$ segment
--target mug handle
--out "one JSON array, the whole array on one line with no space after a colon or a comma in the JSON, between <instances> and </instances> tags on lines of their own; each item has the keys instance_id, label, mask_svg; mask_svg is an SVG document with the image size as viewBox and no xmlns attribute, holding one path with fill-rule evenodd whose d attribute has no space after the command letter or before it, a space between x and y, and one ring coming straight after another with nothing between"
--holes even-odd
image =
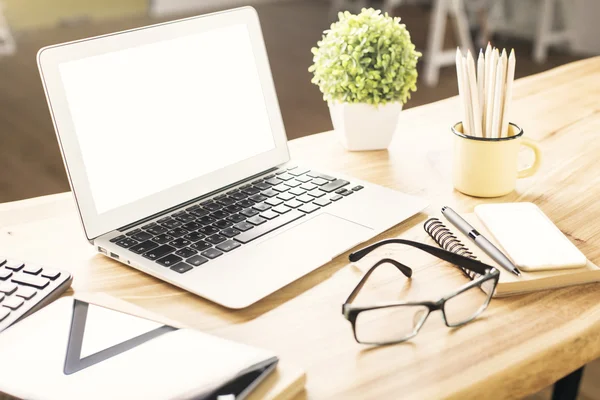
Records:
<instances>
[{"instance_id":1,"label":"mug handle","mask_svg":"<svg viewBox=\"0 0 600 400\"><path fill-rule=\"evenodd\" d=\"M523 137L521 141L521 145L528 147L534 152L535 157L532 165L528 167L518 171L518 178L523 178L531 176L537 172L541 164L542 157L541 150L537 144L537 143L527 138Z\"/></svg>"}]
</instances>

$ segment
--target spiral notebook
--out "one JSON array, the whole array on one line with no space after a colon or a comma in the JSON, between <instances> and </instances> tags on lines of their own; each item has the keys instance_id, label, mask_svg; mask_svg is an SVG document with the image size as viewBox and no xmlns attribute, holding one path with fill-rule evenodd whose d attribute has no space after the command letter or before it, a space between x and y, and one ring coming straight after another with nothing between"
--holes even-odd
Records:
<instances>
[{"instance_id":1,"label":"spiral notebook","mask_svg":"<svg viewBox=\"0 0 600 400\"><path fill-rule=\"evenodd\" d=\"M549 270L531 272L521 271L521 278L503 269L474 243L458 230L442 216L438 218L430 218L424 223L424 228L428 235L429 244L435 244L449 251L476 259L487 264L494 266L500 271L500 278L493 297L501 297L542 290L551 289L600 281L600 268L588 260L584 267L571 269ZM501 248L493 236L479 219L475 213L461 214L461 216L479 232L497 247ZM471 279L477 278L477 273L461 270L465 275Z\"/></svg>"}]
</instances>

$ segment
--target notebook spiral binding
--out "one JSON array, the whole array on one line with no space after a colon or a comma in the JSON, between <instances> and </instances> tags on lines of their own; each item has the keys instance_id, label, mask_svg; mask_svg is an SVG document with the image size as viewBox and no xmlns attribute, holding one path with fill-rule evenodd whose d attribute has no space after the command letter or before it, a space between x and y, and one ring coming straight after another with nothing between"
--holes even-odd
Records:
<instances>
[{"instance_id":1,"label":"notebook spiral binding","mask_svg":"<svg viewBox=\"0 0 600 400\"><path fill-rule=\"evenodd\" d=\"M477 258L446 226L442 221L437 218L429 218L424 224L424 229L435 242L442 248L450 252L458 254L462 256L471 258L476 260ZM466 276L472 280L479 276L476 272L463 269L464 268L459 268Z\"/></svg>"}]
</instances>

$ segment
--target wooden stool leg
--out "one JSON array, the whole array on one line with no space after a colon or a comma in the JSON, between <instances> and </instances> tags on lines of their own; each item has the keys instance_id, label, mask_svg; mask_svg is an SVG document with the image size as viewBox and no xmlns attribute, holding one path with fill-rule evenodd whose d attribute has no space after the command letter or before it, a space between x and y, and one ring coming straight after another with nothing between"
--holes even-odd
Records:
<instances>
[{"instance_id":1,"label":"wooden stool leg","mask_svg":"<svg viewBox=\"0 0 600 400\"><path fill-rule=\"evenodd\" d=\"M534 60L539 63L546 61L548 49L548 42L551 34L554 17L555 4L554 0L541 0L540 11L540 18L538 22L535 42L534 47Z\"/></svg>"},{"instance_id":2,"label":"wooden stool leg","mask_svg":"<svg viewBox=\"0 0 600 400\"><path fill-rule=\"evenodd\" d=\"M440 64L438 60L443 51L443 39L445 34L448 5L448 0L434 0L429 29L427 51L425 63L424 80L427 85L432 86L436 85L439 79L439 72Z\"/></svg>"},{"instance_id":3,"label":"wooden stool leg","mask_svg":"<svg viewBox=\"0 0 600 400\"><path fill-rule=\"evenodd\" d=\"M552 400L577 400L581 378L582 378L584 367L582 367L556 382L554 386L552 396Z\"/></svg>"}]
</instances>

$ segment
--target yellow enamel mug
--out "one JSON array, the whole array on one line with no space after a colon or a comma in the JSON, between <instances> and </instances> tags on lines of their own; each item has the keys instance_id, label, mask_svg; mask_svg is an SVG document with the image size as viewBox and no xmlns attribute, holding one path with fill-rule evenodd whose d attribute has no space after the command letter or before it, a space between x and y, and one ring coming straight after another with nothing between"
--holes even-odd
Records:
<instances>
[{"instance_id":1,"label":"yellow enamel mug","mask_svg":"<svg viewBox=\"0 0 600 400\"><path fill-rule=\"evenodd\" d=\"M455 189L467 195L479 197L496 197L506 195L515 189L517 179L527 177L536 173L541 163L541 151L536 143L523 137L523 130L515 124L509 124L509 136L501 138L484 138L468 136L462 133L463 129L462 123L458 123L451 128L454 135L453 168L453 182ZM518 170L518 155L521 145L531 148L535 156L533 163L525 169Z\"/></svg>"}]
</instances>

